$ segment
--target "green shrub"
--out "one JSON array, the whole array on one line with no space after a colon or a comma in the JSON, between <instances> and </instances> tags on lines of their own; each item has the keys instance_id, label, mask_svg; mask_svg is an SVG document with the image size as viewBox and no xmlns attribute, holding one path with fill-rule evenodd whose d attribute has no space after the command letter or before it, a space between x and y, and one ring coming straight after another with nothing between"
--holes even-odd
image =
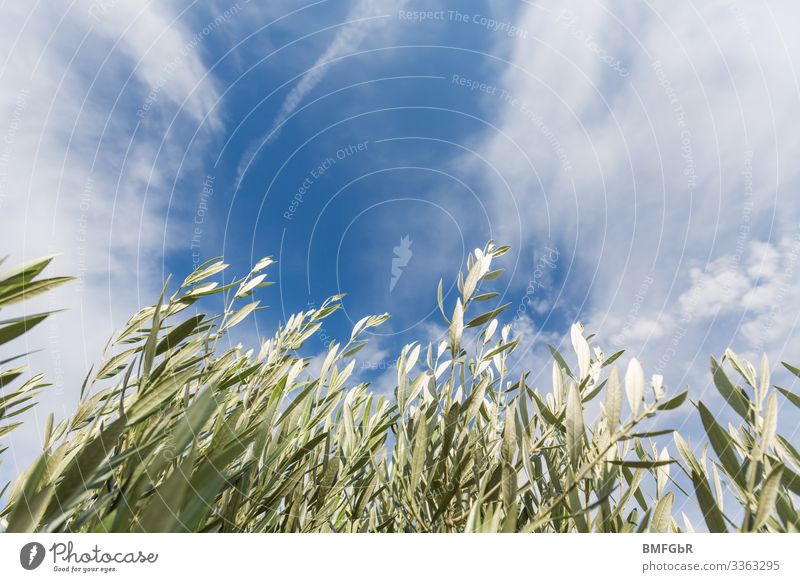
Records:
<instances>
[{"instance_id":1,"label":"green shrub","mask_svg":"<svg viewBox=\"0 0 800 582\"><path fill-rule=\"evenodd\" d=\"M20 426L22 422L9 422L9 419L14 418L34 406L34 398L48 384L42 383L43 375L39 374L29 379L16 388L11 385L25 373L27 367L17 362L29 354L19 354L13 356L3 355L0 361L0 437L4 436ZM0 273L0 310L45 292L71 280L71 276L42 279L38 277L54 257L50 256L26 263L6 272ZM44 312L30 315L24 315L0 321L0 346L11 342L42 322L54 312ZM0 446L0 456L7 448ZM6 259L0 257L0 266ZM5 488L1 488L0 493L1 498Z\"/></svg>"},{"instance_id":2,"label":"green shrub","mask_svg":"<svg viewBox=\"0 0 800 582\"><path fill-rule=\"evenodd\" d=\"M347 342L330 344L320 371L312 375L298 351L340 305L340 295L314 309L294 315L256 349L221 348L220 338L259 308L252 293L265 284L262 271L273 262L264 258L245 278L223 286L209 280L226 267L222 262L205 263L174 292L133 316L112 341L105 356L83 386L81 403L71 417L45 429L43 454L14 482L2 513L8 531L419 532L580 532L687 531L693 525L673 518L673 507L688 500L679 482L684 473L694 490L693 497L711 531L798 531L799 454L790 441L776 433L779 394L800 406L800 397L782 388L771 389L766 358L758 378L753 367L728 350L723 358L744 380L746 389L734 384L718 362L711 360L715 384L743 425L724 429L701 402L696 405L716 458L704 452L699 460L677 432L674 436L678 459L652 443L673 431L648 429L654 416L683 405L688 393L666 394L658 375L648 381L639 362L632 358L623 375L614 364L621 352L606 357L576 323L571 330L576 370L553 348L552 387L545 393L528 385L528 372L510 378L508 359L519 341L496 320L503 307L480 313L479 304L497 295L479 288L501 274L491 263L509 249L490 245L469 256L467 272L459 276L457 305L446 309L439 290L439 306L449 328L449 340L437 345L408 344L398 356L396 390L391 400L371 392L365 383L351 385L357 352L364 346L363 332L384 322L388 314L359 320ZM42 379L36 377L2 400L2 420L22 411ZM226 309L217 316L185 315L183 311L203 297L224 293ZM600 403L593 423L585 412L592 400ZM723 513L723 498L733 496L739 505ZM41 269L27 268L28 286ZM3 387L17 374L3 371ZM0 284L0 302L10 287Z\"/></svg>"}]
</instances>

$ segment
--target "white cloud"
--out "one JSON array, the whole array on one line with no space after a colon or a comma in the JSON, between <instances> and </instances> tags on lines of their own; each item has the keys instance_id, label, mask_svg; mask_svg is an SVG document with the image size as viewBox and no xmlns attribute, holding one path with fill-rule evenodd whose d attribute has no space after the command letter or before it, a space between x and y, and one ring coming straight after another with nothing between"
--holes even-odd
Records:
<instances>
[{"instance_id":1,"label":"white cloud","mask_svg":"<svg viewBox=\"0 0 800 582\"><path fill-rule=\"evenodd\" d=\"M182 111L198 120L202 120L212 109L218 97L214 84L198 54L197 49L202 41L228 20L223 16L212 18L197 30L189 30L167 6L130 1L102 0L82 0L74 14L82 21L78 25L86 26L95 36L95 42L101 39L114 44L114 52L127 57L135 66L133 72L139 82L146 86L148 99L142 105L146 107L153 107L159 99L167 100L181 107ZM212 116L208 122L217 126L219 120ZM232 10L234 15L240 11L235 3Z\"/></svg>"},{"instance_id":2,"label":"white cloud","mask_svg":"<svg viewBox=\"0 0 800 582\"><path fill-rule=\"evenodd\" d=\"M696 267L689 269L690 288L681 295L678 300L684 317L695 316L705 318L734 309L738 306L740 297L750 289L752 282L746 274L729 265L729 257L724 257L714 261L703 269Z\"/></svg>"},{"instance_id":3,"label":"white cloud","mask_svg":"<svg viewBox=\"0 0 800 582\"><path fill-rule=\"evenodd\" d=\"M702 337L710 332L725 334L738 351L756 361L762 351L774 351L773 356L779 356L787 342L791 342L797 322L796 306L800 304L800 286L796 274L800 268L800 238L791 239L786 237L775 245L756 241L749 243L742 265L736 262L733 255L723 256L702 268L696 267L689 270L689 285L681 294L677 302L659 311L643 312L627 333L626 338L634 344L652 342L658 347L658 340L670 334L681 334L681 338L691 345L690 337ZM714 347L717 353L723 351L727 344ZM758 268L759 264L766 264L764 269Z\"/></svg>"},{"instance_id":4,"label":"white cloud","mask_svg":"<svg viewBox=\"0 0 800 582\"><path fill-rule=\"evenodd\" d=\"M167 237L167 196L176 172L192 168L193 156L184 159L183 135L204 118L204 128L219 128L220 122L212 107L218 96L196 49L195 36L164 3L109 2L78 2L73 5L22 3L4 6L0 28L0 54L8 58L0 72L0 253L11 255L4 267L50 253L62 253L47 271L48 275L79 275L79 281L16 309L16 313L65 308L12 347L15 352L43 349L27 358L31 371L44 372L53 386L44 392L40 404L31 411L23 428L12 434L0 475L0 481L17 473L37 451L43 419L52 410L61 419L73 408L84 376L115 328L157 293L163 281L163 252L183 244ZM135 114L147 102L151 107L138 118ZM167 118L179 113L166 132Z\"/></svg>"},{"instance_id":5,"label":"white cloud","mask_svg":"<svg viewBox=\"0 0 800 582\"><path fill-rule=\"evenodd\" d=\"M616 336L634 353L643 353L651 368L669 352L667 382L707 379L707 356L737 342L754 342L754 323L773 304L787 257L784 242L796 236L800 216L795 194L800 181L794 159L800 140L792 125L800 88L794 66L800 43L788 25L800 15L800 7L788 1L759 6L739 2L669 5L550 2L530 5L519 14L518 24L530 34L515 41L509 64L497 84L498 96L488 103L498 129L475 137L480 150L509 184L514 200L492 175L482 171L490 190L496 238L529 247L548 241L561 250L562 288L550 290L554 298L566 291L602 346ZM762 334L762 348L778 358L795 329L800 300L791 286L780 301L784 316L779 333L775 324ZM463 166L481 172L482 166L464 157Z\"/></svg>"}]
</instances>

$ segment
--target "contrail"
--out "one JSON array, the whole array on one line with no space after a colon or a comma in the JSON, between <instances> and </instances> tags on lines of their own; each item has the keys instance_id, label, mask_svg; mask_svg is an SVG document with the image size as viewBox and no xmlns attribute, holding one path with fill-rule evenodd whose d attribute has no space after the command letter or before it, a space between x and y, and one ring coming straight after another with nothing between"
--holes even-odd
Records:
<instances>
[{"instance_id":1,"label":"contrail","mask_svg":"<svg viewBox=\"0 0 800 582\"><path fill-rule=\"evenodd\" d=\"M372 32L374 20L369 20L382 16L389 16L389 11L398 6L402 7L405 2L393 2L385 0L359 0L348 14L347 21L358 21L340 28L330 45L318 58L314 64L291 91L284 101L279 112L274 119L270 135L274 138L278 129L297 108L303 100L324 77L328 68L327 63L356 50L367 36Z\"/></svg>"},{"instance_id":2,"label":"contrail","mask_svg":"<svg viewBox=\"0 0 800 582\"><path fill-rule=\"evenodd\" d=\"M246 169L252 159L264 145L272 141L279 135L281 126L296 110L309 93L316 87L326 74L330 63L338 58L356 51L361 44L369 35L373 35L376 25L406 5L406 0L358 0L348 14L345 25L339 28L332 42L296 84L284 100L279 111L274 119L270 130L262 142L253 144L242 158L238 168L235 184L239 185Z\"/></svg>"}]
</instances>

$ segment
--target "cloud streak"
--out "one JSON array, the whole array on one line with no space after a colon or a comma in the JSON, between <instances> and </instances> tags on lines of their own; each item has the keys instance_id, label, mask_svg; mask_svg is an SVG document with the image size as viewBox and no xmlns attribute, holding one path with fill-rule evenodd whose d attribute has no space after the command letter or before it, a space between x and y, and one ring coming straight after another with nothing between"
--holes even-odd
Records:
<instances>
[{"instance_id":1,"label":"cloud streak","mask_svg":"<svg viewBox=\"0 0 800 582\"><path fill-rule=\"evenodd\" d=\"M301 74L299 79L284 99L272 122L270 129L263 139L251 145L242 157L238 167L235 183L238 187L253 160L264 146L278 138L282 127L297 110L305 99L324 78L333 63L358 50L365 40L379 31L391 13L403 8L408 0L357 0L350 10L343 24L338 26L333 39L308 69Z\"/></svg>"}]
</instances>

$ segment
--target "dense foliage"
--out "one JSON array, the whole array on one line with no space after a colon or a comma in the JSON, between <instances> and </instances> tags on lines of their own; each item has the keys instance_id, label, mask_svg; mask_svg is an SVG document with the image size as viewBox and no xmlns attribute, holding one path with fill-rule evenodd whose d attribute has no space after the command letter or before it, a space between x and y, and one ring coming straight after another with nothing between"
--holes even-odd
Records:
<instances>
[{"instance_id":1,"label":"dense foliage","mask_svg":"<svg viewBox=\"0 0 800 582\"><path fill-rule=\"evenodd\" d=\"M659 375L647 380L641 364L632 358L622 374L614 364L622 352L607 356L577 324L572 327L573 366L553 348L552 384L546 393L529 385L527 372L511 377L507 364L519 341L498 320L502 307L481 312L478 306L498 295L480 288L501 274L491 263L508 249L491 245L470 255L455 306L446 309L439 289L439 306L449 328L449 339L437 345L407 344L398 356L396 389L392 399L372 393L366 383L350 385L365 331L381 324L388 315L368 317L357 323L348 341L330 344L318 373L297 352L340 305L341 296L290 318L272 337L253 349L224 348L221 340L229 330L259 309L253 293L266 284L263 272L273 261L263 258L246 277L223 286L211 280L227 266L219 260L202 265L170 295L167 285L158 302L134 315L110 343L105 356L83 385L81 403L72 416L57 423L50 417L44 430L42 454L7 491L7 504L0 514L7 531L428 532L568 532L693 531L689 518L673 515L691 504L706 523L695 526L713 531L799 531L800 454L789 440L777 434L779 397L800 407L800 396L772 385L766 358L759 371L730 351L710 365L714 383L741 426L722 426L703 402L695 405L710 443L691 446L681 436L667 429L652 430L654 416L682 407L688 413L687 393L667 394ZM25 410L43 384L39 375L12 389L23 368L0 371L0 436L17 426L8 420ZM0 275L0 308L63 282L63 278L37 280L49 258ZM48 315L42 314L0 322L0 345L18 336ZM216 317L198 313L196 301L220 293L226 308ZM743 385L733 382L723 366L733 368ZM672 433L674 446L657 448Z\"/></svg>"}]
</instances>

